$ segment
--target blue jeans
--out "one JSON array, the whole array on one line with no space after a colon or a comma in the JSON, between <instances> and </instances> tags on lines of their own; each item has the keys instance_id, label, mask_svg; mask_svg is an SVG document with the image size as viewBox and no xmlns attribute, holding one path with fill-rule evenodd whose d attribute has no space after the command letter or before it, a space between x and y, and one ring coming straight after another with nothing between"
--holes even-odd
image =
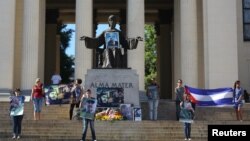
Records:
<instances>
[{"instance_id":1,"label":"blue jeans","mask_svg":"<svg viewBox=\"0 0 250 141\"><path fill-rule=\"evenodd\" d=\"M158 108L159 100L148 100L149 108L149 119L152 120L157 120Z\"/></svg>"},{"instance_id":2,"label":"blue jeans","mask_svg":"<svg viewBox=\"0 0 250 141\"><path fill-rule=\"evenodd\" d=\"M185 121L184 126L185 139L186 138L191 138L191 135L190 137L191 133L191 123L186 123Z\"/></svg>"},{"instance_id":3,"label":"blue jeans","mask_svg":"<svg viewBox=\"0 0 250 141\"><path fill-rule=\"evenodd\" d=\"M41 112L43 102L43 98L33 98L34 110L36 112Z\"/></svg>"},{"instance_id":4,"label":"blue jeans","mask_svg":"<svg viewBox=\"0 0 250 141\"><path fill-rule=\"evenodd\" d=\"M13 124L13 134L18 135L22 134L21 133L21 127L22 123L23 115L18 115L20 116L12 116Z\"/></svg>"},{"instance_id":5,"label":"blue jeans","mask_svg":"<svg viewBox=\"0 0 250 141\"><path fill-rule=\"evenodd\" d=\"M82 140L85 141L87 133L88 125L89 123L90 125L92 136L92 140L96 140L96 138L94 126L94 120L87 119L83 119L83 129Z\"/></svg>"}]
</instances>

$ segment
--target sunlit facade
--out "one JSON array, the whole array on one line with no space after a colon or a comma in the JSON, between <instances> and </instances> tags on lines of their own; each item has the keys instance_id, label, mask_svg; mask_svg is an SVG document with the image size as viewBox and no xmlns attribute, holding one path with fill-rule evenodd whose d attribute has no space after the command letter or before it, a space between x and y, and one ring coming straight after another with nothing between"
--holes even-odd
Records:
<instances>
[{"instance_id":1,"label":"sunlit facade","mask_svg":"<svg viewBox=\"0 0 250 141\"><path fill-rule=\"evenodd\" d=\"M43 82L48 82L54 71L59 71L59 65L60 59L58 47L60 43L57 33L57 28L58 22L69 23L73 23L76 25L75 48L75 77L84 79L87 70L94 68L95 64L94 52L86 48L84 43L78 39L83 35L90 36L94 36L98 24L107 22L107 18L111 13L119 16L120 29L125 33L127 37L144 36L144 24L154 24L157 32L157 45L158 59L157 63L158 75L158 80L161 86L161 98L166 99L174 99L173 90L176 84L176 80L180 78L189 86L205 88L232 87L235 80L240 80L244 88L250 91L250 45L247 39L248 27L247 15L243 16L243 9L248 9L248 2L243 6L244 1L238 0L125 0L83 0L0 0L0 41L1 45L0 58L0 94L17 87L29 91L35 80L38 76ZM127 52L127 66L136 70L139 75L139 88L142 93L144 90L144 42L140 42L136 50Z\"/></svg>"}]
</instances>

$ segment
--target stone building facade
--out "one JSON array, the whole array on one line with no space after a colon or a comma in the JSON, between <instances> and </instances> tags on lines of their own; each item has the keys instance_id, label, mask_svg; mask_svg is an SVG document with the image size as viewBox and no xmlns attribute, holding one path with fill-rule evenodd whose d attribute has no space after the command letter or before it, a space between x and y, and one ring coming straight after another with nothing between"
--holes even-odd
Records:
<instances>
[{"instance_id":1,"label":"stone building facade","mask_svg":"<svg viewBox=\"0 0 250 141\"><path fill-rule=\"evenodd\" d=\"M127 37L144 36L144 24L154 24L157 32L157 44L158 60L157 64L158 72L158 80L161 86L161 98L168 99L174 98L173 90L177 79L182 78L185 84L195 87L204 88L232 87L235 80L241 80L243 87L250 91L250 43L243 37L247 37L247 27L247 13L244 17L244 7L247 12L248 4L248 0L142 0L34 0L1 0L0 3L0 66L0 93L4 93L16 87L20 87L23 90L30 90L36 78L40 77L43 81L47 82L54 71L58 71L60 58L58 49L59 43L59 38L56 32L57 22L70 23L76 23L75 54L75 77L84 79L87 70L94 67L93 51L85 48L84 42L79 40L80 36L93 36L98 24L107 22L108 15L113 14L120 16L119 22L121 29L126 33ZM144 92L144 42L140 42L136 50L128 51L127 56L127 66L136 70L139 75L139 87L140 91Z\"/></svg>"}]
</instances>

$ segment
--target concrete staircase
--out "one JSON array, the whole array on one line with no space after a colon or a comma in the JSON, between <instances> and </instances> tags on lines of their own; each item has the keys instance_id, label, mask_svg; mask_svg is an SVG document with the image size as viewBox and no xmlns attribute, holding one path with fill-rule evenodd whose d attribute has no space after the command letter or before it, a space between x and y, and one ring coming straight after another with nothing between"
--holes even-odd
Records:
<instances>
[{"instance_id":1,"label":"concrete staircase","mask_svg":"<svg viewBox=\"0 0 250 141\"><path fill-rule=\"evenodd\" d=\"M233 107L231 106L227 106L229 107L196 107L195 114L196 112L196 116L195 120L204 121L234 121L236 118L235 112ZM160 100L158 108L158 119L161 120L174 120L176 119L175 112L175 102L171 100ZM245 103L243 107L243 120L246 121L250 121L250 103ZM142 111L144 120L148 120L148 103L146 102L141 102Z\"/></svg>"},{"instance_id":2,"label":"concrete staircase","mask_svg":"<svg viewBox=\"0 0 250 141\"><path fill-rule=\"evenodd\" d=\"M183 130L183 124L175 120L175 107L174 102L170 101L161 100L159 107L159 121L151 121L147 120L147 103L143 102L141 103L143 115L143 121L96 121L95 126L97 138L98 141L181 141L184 139ZM19 140L28 141L77 141L81 138L82 128L81 121L70 121L68 115L69 105L52 105L43 107L42 116L42 120L38 121L33 121L33 107L32 103L25 103L25 112L22 130L22 138ZM247 116L243 122L235 121L234 112L232 108L197 108L197 119L192 126L192 140L197 141L207 141L207 124L250 124L250 120L249 113L250 105L244 105L244 117ZM10 141L12 133L11 132L12 125L10 117L8 116L9 102L0 102L0 141ZM87 136L88 141L92 140L91 139L90 129Z\"/></svg>"}]
</instances>

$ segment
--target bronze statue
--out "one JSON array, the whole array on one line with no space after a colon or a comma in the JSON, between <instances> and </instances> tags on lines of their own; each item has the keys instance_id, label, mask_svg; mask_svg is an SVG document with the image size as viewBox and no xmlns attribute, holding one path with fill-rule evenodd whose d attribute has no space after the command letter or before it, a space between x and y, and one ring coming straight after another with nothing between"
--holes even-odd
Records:
<instances>
[{"instance_id":1,"label":"bronze statue","mask_svg":"<svg viewBox=\"0 0 250 141\"><path fill-rule=\"evenodd\" d=\"M124 50L130 49L136 49L137 47L138 41L142 41L143 39L139 36L135 38L128 38L126 39L123 35L121 31L115 28L116 24L116 16L112 15L110 15L108 19L109 27L109 28L103 31L98 37L94 38L83 36L79 39L85 41L85 43L86 47L90 49L96 49L96 50L98 54L98 68L124 68L124 62L126 61L124 58ZM104 47L102 48L99 47L103 45Z\"/></svg>"}]
</instances>

